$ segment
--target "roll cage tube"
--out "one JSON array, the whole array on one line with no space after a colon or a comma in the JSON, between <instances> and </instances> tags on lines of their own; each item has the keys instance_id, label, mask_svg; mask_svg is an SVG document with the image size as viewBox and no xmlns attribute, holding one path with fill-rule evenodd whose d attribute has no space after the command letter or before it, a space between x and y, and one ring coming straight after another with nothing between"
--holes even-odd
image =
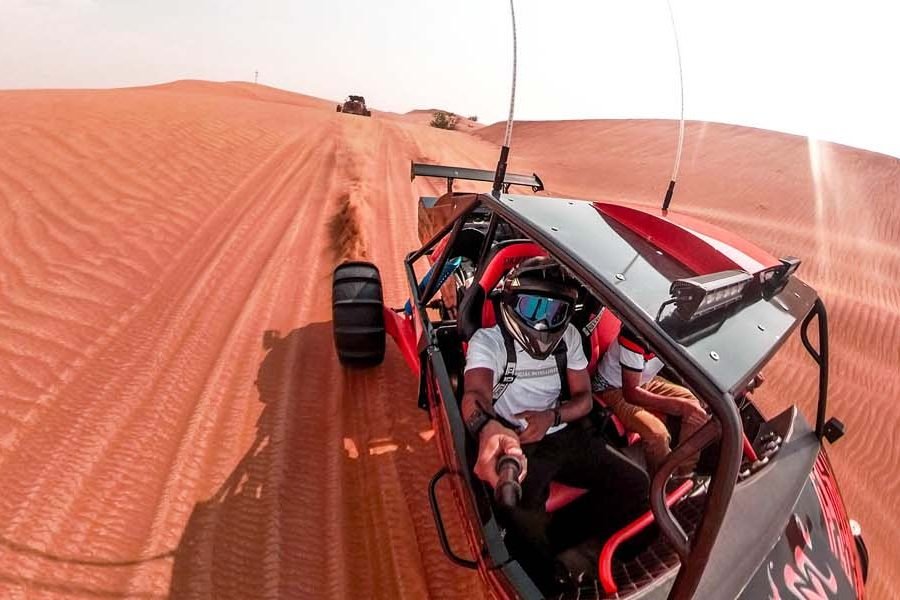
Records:
<instances>
[{"instance_id":1,"label":"roll cage tube","mask_svg":"<svg viewBox=\"0 0 900 600\"><path fill-rule=\"evenodd\" d=\"M652 481L650 498L651 510L660 529L672 544L682 561L687 561L690 556L690 542L688 536L672 514L666 501L665 487L671 475L678 466L701 451L718 437L718 428L714 420L709 420L704 426L693 435L675 448L660 467Z\"/></svg>"},{"instance_id":2,"label":"roll cage tube","mask_svg":"<svg viewBox=\"0 0 900 600\"><path fill-rule=\"evenodd\" d=\"M451 236L444 248L451 248L462 227L464 220L480 203L481 195L476 195L470 200L468 205L463 204L458 210L457 215L451 219L421 248L408 256L407 261L410 270L415 262L432 250L449 231ZM437 277L432 277L421 294L415 294L419 299L413 298L419 311L424 310L424 306L430 301L437 289ZM450 252L444 252L438 258L438 262L434 264L433 269L435 273L439 273L443 270Z\"/></svg>"},{"instance_id":3,"label":"roll cage tube","mask_svg":"<svg viewBox=\"0 0 900 600\"><path fill-rule=\"evenodd\" d=\"M827 406L828 381L829 375L827 315L824 304L821 299L817 298L813 308L803 320L801 328L801 339L805 348L819 366L819 394L817 406L815 433L819 439L823 438ZM819 351L815 349L809 341L808 328L814 316L818 318L818 333Z\"/></svg>"},{"instance_id":4,"label":"roll cage tube","mask_svg":"<svg viewBox=\"0 0 900 600\"><path fill-rule=\"evenodd\" d=\"M485 205L534 241L548 250L549 254L559 260L593 293L624 320L630 324L685 381L710 407L721 427L721 443L717 464L709 487L708 500L687 559L683 563L670 594L670 598L689 598L695 592L717 537L734 490L742 456L743 427L733 395L718 389L691 358L680 351L676 344L640 308L618 295L613 286L597 276L575 260L565 247L525 220L517 218L517 214L505 205L503 195L498 199L488 196L482 196Z\"/></svg>"},{"instance_id":5,"label":"roll cage tube","mask_svg":"<svg viewBox=\"0 0 900 600\"><path fill-rule=\"evenodd\" d=\"M478 265L484 264L490 251L496 232L499 223L499 219L496 213L492 212L488 227L482 247L479 253L479 260Z\"/></svg>"}]
</instances>

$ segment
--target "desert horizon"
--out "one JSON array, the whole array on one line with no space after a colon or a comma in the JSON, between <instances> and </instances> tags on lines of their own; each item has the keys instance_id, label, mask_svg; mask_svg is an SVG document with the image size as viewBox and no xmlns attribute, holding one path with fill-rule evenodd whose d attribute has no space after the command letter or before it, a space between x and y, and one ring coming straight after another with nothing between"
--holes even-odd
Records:
<instances>
[{"instance_id":1,"label":"desert horizon","mask_svg":"<svg viewBox=\"0 0 900 600\"><path fill-rule=\"evenodd\" d=\"M216 94L217 85L223 88L233 87L233 91L242 89L244 95L250 98L256 98L255 90L261 91L270 102L276 97L282 97L286 103L305 103L322 107L339 105L345 98L323 98L269 84L240 80L211 80L188 78L124 86L102 87L29 87L10 89L0 89L0 93L69 92L110 92L130 90L155 89L163 90L175 88L183 92L209 93ZM505 120L487 122L480 119L473 120L468 113L452 111L453 106L443 107L414 107L402 112L375 109L375 114L388 118L399 119L412 123L427 125L437 111L458 117L457 130L472 130L505 125ZM745 123L687 118L685 123L699 125L704 124L730 126L779 134L790 137L811 139L831 145L877 154L896 159L900 159L889 152L877 150L791 132L775 130ZM630 121L673 123L671 119L661 117L647 118L610 117L585 118L581 117L563 118L546 118L513 119L515 124L552 122L557 123L625 122ZM502 136L495 136L497 142L502 141Z\"/></svg>"},{"instance_id":2,"label":"desert horizon","mask_svg":"<svg viewBox=\"0 0 900 600\"><path fill-rule=\"evenodd\" d=\"M494 170L505 126L460 119L454 132L428 126L435 108L391 114L373 102L371 119L335 112L339 102L247 82L180 81L128 88L0 90L0 489L0 596L12 598L319 598L489 598L476 572L455 567L442 553L428 504L427 483L442 464L429 416L415 405L418 383L389 339L384 365L364 372L343 369L333 351L330 290L332 269L344 259L366 259L380 266L386 306L403 306L408 296L403 257L421 245L417 236L417 198L442 193L443 181L409 178L411 160ZM899 598L900 564L893 548L900 483L889 475L900 457L900 406L893 399L900 391L900 211L900 158L839 144L732 124L688 120L673 211L729 229L773 254L801 257L798 277L816 289L829 311L831 367L829 411L847 425L847 435L828 449L850 515L861 523L871 554L868 598ZM664 119L515 121L509 169L540 174L549 195L659 207L671 173L678 122ZM767 382L755 398L770 415L793 402L812 421L817 381L812 363L794 338L766 369ZM453 510L444 511L453 543L463 548L463 524ZM457 190L486 190L473 182L457 182Z\"/></svg>"}]
</instances>

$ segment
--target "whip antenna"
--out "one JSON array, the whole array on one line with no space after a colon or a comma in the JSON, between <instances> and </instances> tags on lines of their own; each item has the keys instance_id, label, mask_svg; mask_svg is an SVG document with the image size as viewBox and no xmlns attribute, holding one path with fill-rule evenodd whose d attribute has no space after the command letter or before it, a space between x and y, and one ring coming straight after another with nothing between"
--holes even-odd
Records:
<instances>
[{"instance_id":1,"label":"whip antenna","mask_svg":"<svg viewBox=\"0 0 900 600\"><path fill-rule=\"evenodd\" d=\"M508 158L513 122L516 84L517 54L516 24L515 19L514 0L510 0L510 8L512 27L513 51L513 62L511 92L509 114L506 126L504 140L495 174L492 192L497 198L503 189Z\"/></svg>"},{"instance_id":2,"label":"whip antenna","mask_svg":"<svg viewBox=\"0 0 900 600\"><path fill-rule=\"evenodd\" d=\"M672 174L664 200L662 210L667 211L673 195L679 169L683 146L685 124L684 115L684 89L682 64L676 24L672 8L671 1L667 0L667 4L671 21L678 65L679 77L680 101L680 117L677 149Z\"/></svg>"}]
</instances>

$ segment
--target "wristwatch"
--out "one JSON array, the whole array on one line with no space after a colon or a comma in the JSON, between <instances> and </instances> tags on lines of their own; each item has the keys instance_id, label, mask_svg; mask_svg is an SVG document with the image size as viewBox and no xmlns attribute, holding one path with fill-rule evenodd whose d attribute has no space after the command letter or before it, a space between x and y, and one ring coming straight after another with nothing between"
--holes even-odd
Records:
<instances>
[{"instance_id":1,"label":"wristwatch","mask_svg":"<svg viewBox=\"0 0 900 600\"><path fill-rule=\"evenodd\" d=\"M466 427L473 437L477 438L481 431L494 417L490 414L482 410L480 407L476 406L476 407L472 414L467 418L465 423Z\"/></svg>"}]
</instances>

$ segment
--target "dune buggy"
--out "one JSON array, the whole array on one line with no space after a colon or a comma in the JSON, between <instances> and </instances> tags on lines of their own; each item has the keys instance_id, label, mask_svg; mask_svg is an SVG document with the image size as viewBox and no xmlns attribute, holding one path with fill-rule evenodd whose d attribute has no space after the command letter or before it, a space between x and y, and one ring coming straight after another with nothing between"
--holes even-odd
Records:
<instances>
[{"instance_id":1,"label":"dune buggy","mask_svg":"<svg viewBox=\"0 0 900 600\"><path fill-rule=\"evenodd\" d=\"M418 404L429 412L444 465L431 481L429 493L441 546L450 560L464 568L477 569L490 590L500 598L541 598L528 573L509 555L496 520L493 496L472 474L474 441L468 434L460 414L466 340L479 328L495 323L494 289L508 269L529 256L551 255L581 284L580 298L573 321L580 329L592 369L622 324L630 326L666 364L666 375L693 390L714 416L702 430L678 444L651 481L650 511L602 542L596 577L572 594L572 598L862 598L869 560L858 524L849 519L824 447L844 434L840 421L826 418L828 374L828 333L825 307L815 291L795 276L798 259L777 259L735 235L686 216L610 203L509 194L510 185L543 189L538 176L503 174L501 193L453 193L453 180L494 181L493 172L413 163L411 175L446 178L447 194L419 200L419 232L423 245L404 260L411 298L404 308L384 308L378 269L370 263L354 262L339 265L333 279L334 340L339 358L347 366L376 365L384 355L386 334L392 336L419 382ZM817 414L812 428L793 405L766 419L746 392L754 378L796 330L819 372ZM437 490L444 479L450 481L454 503L464 522L469 551L452 548L445 533ZM702 448L711 465L708 478L698 476L677 486L668 485L676 467ZM554 484L547 511L562 511L579 500L583 491ZM627 452L635 440L607 419L600 433ZM651 540L623 553L624 541Z\"/></svg>"},{"instance_id":2,"label":"dune buggy","mask_svg":"<svg viewBox=\"0 0 900 600\"><path fill-rule=\"evenodd\" d=\"M359 115L369 117L371 116L371 111L367 109L364 97L350 94L343 104L338 104L335 111L351 114Z\"/></svg>"}]
</instances>

